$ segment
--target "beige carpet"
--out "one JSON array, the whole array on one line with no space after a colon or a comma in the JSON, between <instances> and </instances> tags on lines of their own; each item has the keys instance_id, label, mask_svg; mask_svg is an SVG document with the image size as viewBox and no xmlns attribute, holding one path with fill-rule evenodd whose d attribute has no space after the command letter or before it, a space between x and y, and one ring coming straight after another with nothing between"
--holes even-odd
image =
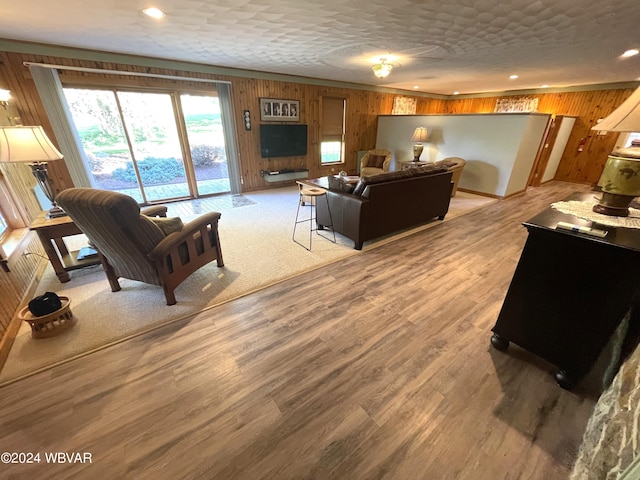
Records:
<instances>
[{"instance_id":1,"label":"beige carpet","mask_svg":"<svg viewBox=\"0 0 640 480\"><path fill-rule=\"evenodd\" d=\"M338 235L336 244L314 236L312 252L291 241L298 196L297 187L286 187L245 195L255 204L223 209L219 227L225 267L219 268L213 263L202 268L176 289L177 305L166 306L161 288L125 279L120 280L122 291L113 293L100 266L74 271L70 282L60 283L48 264L36 293L51 291L71 298L71 308L78 325L55 337L36 340L31 338L29 325L23 324L0 375L0 385L42 370L185 317L291 277L358 253L353 247L352 241ZM453 198L445 222L498 200L460 192ZM363 251L442 223L436 220L428 224L364 244ZM308 233L299 227L300 235L295 237L301 241L308 241Z\"/></svg>"}]
</instances>

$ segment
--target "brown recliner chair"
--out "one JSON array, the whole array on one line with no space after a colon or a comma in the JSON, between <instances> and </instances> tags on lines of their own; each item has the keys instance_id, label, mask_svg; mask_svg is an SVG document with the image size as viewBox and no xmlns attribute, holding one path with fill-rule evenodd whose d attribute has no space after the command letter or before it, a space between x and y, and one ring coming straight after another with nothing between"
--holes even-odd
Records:
<instances>
[{"instance_id":1,"label":"brown recliner chair","mask_svg":"<svg viewBox=\"0 0 640 480\"><path fill-rule=\"evenodd\" d=\"M375 150L370 150L363 155L361 159L361 163L360 176L368 176L388 172L390 167L391 159L391 152L383 149L373 149Z\"/></svg>"},{"instance_id":2,"label":"brown recliner chair","mask_svg":"<svg viewBox=\"0 0 640 480\"><path fill-rule=\"evenodd\" d=\"M137 203L132 197L116 192L87 188L69 188L57 195L56 201L86 235L93 246L97 249L112 290L118 292L121 288L117 279L121 277L162 286L168 306L176 303L174 289L196 270L215 259L219 267L224 266L218 232L218 221L221 215L218 211L205 214L184 225L179 219L155 219L142 214ZM166 207L152 207L145 212L156 215L166 212Z\"/></svg>"}]
</instances>

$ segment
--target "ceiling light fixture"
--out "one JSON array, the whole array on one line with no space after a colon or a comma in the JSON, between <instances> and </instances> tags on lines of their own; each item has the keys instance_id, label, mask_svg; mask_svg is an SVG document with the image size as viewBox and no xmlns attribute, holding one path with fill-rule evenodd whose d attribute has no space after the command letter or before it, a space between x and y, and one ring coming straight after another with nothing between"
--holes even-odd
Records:
<instances>
[{"instance_id":1,"label":"ceiling light fixture","mask_svg":"<svg viewBox=\"0 0 640 480\"><path fill-rule=\"evenodd\" d=\"M151 7L143 10L142 11L144 14L150 17L157 19L159 19L165 16L165 13L159 9L155 7Z\"/></svg>"},{"instance_id":2,"label":"ceiling light fixture","mask_svg":"<svg viewBox=\"0 0 640 480\"><path fill-rule=\"evenodd\" d=\"M629 57L634 56L640 53L640 51L637 49L632 49L625 51L622 55L622 57Z\"/></svg>"},{"instance_id":3,"label":"ceiling light fixture","mask_svg":"<svg viewBox=\"0 0 640 480\"><path fill-rule=\"evenodd\" d=\"M509 78L512 79L517 79L518 77L518 75L513 74L512 76L511 74Z\"/></svg>"},{"instance_id":4,"label":"ceiling light fixture","mask_svg":"<svg viewBox=\"0 0 640 480\"><path fill-rule=\"evenodd\" d=\"M381 78L381 79L387 77L390 73L394 65L386 63L386 58L380 58L380 63L372 65L372 69L376 77Z\"/></svg>"}]
</instances>

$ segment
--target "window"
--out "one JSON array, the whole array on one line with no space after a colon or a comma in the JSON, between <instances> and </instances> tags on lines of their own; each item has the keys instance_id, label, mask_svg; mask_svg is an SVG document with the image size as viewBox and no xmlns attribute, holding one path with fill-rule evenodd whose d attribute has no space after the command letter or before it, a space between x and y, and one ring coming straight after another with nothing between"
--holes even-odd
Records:
<instances>
[{"instance_id":1,"label":"window","mask_svg":"<svg viewBox=\"0 0 640 480\"><path fill-rule=\"evenodd\" d=\"M320 140L321 144L321 165L344 163L344 141L346 100L344 98L322 97L322 102L321 106L322 110L321 136Z\"/></svg>"},{"instance_id":2,"label":"window","mask_svg":"<svg viewBox=\"0 0 640 480\"><path fill-rule=\"evenodd\" d=\"M0 212L0 238L1 240L6 232L7 232L8 228L8 224L1 211Z\"/></svg>"},{"instance_id":3,"label":"window","mask_svg":"<svg viewBox=\"0 0 640 480\"><path fill-rule=\"evenodd\" d=\"M633 141L640 141L640 132L632 132L628 134L625 144L625 148L629 147L631 146Z\"/></svg>"},{"instance_id":4,"label":"window","mask_svg":"<svg viewBox=\"0 0 640 480\"><path fill-rule=\"evenodd\" d=\"M214 87L206 94L193 94L176 91L148 91L112 88L63 88L64 93L83 147L94 186L102 189L119 191L130 195L140 203L155 203L171 199L229 192L230 186L221 109Z\"/></svg>"},{"instance_id":5,"label":"window","mask_svg":"<svg viewBox=\"0 0 640 480\"><path fill-rule=\"evenodd\" d=\"M5 258L13 252L20 241L28 231L25 227L25 222L14 200L14 196L10 192L6 177L4 175L5 172L0 172L0 256ZM30 171L27 177L33 178ZM19 167L12 170L20 171ZM20 166L24 169L30 170L24 166ZM41 210L38 204L37 211Z\"/></svg>"}]
</instances>

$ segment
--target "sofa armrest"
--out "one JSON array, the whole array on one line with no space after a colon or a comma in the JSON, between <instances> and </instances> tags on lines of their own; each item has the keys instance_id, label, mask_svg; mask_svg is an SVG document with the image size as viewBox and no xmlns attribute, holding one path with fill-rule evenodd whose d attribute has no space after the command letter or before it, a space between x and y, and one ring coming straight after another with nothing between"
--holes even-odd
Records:
<instances>
[{"instance_id":1,"label":"sofa armrest","mask_svg":"<svg viewBox=\"0 0 640 480\"><path fill-rule=\"evenodd\" d=\"M343 192L333 191L327 191L326 197L327 201L326 203L320 198L317 203L317 224L326 226L333 223L334 231L344 235L354 240L357 246L362 244L360 238L361 224L370 203L369 199L359 196ZM331 214L330 217L327 208L328 203Z\"/></svg>"}]
</instances>

